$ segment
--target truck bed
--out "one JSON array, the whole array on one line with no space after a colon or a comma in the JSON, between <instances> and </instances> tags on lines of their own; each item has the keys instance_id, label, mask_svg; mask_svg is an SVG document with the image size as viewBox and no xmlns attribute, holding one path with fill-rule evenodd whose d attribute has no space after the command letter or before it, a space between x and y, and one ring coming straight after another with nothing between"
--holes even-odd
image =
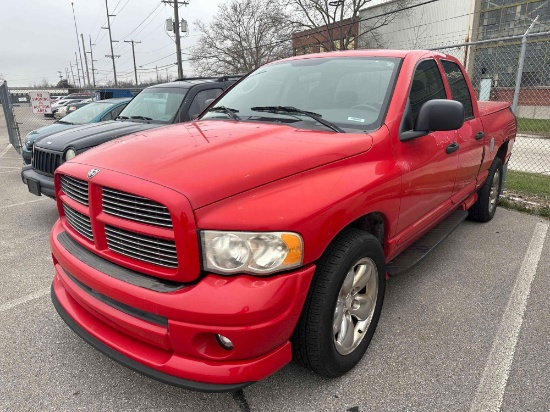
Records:
<instances>
[{"instance_id":1,"label":"truck bed","mask_svg":"<svg viewBox=\"0 0 550 412\"><path fill-rule=\"evenodd\" d=\"M479 116L482 117L506 109L510 107L510 103L506 102L496 101L478 101Z\"/></svg>"}]
</instances>

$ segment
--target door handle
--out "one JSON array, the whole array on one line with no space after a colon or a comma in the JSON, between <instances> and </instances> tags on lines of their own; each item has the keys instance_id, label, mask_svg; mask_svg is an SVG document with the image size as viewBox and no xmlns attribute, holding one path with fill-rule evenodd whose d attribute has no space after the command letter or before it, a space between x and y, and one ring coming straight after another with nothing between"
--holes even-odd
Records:
<instances>
[{"instance_id":1,"label":"door handle","mask_svg":"<svg viewBox=\"0 0 550 412\"><path fill-rule=\"evenodd\" d=\"M485 135L486 134L482 131L478 131L480 132L477 132L475 136L475 140L479 140L483 138Z\"/></svg>"},{"instance_id":2,"label":"door handle","mask_svg":"<svg viewBox=\"0 0 550 412\"><path fill-rule=\"evenodd\" d=\"M455 142L453 142L453 143L448 146L447 145L446 152L448 154L450 154L454 152L459 149L459 144Z\"/></svg>"}]
</instances>

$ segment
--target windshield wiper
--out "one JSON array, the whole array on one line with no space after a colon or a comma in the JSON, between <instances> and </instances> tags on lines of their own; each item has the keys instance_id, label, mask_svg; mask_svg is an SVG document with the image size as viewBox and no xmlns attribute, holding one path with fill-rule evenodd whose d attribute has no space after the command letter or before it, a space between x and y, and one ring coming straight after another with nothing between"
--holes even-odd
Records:
<instances>
[{"instance_id":1,"label":"windshield wiper","mask_svg":"<svg viewBox=\"0 0 550 412\"><path fill-rule=\"evenodd\" d=\"M118 119L124 120L129 118L126 116L117 116L115 120L120 120Z\"/></svg>"},{"instance_id":2,"label":"windshield wiper","mask_svg":"<svg viewBox=\"0 0 550 412\"><path fill-rule=\"evenodd\" d=\"M239 112L239 110L225 107L226 106L217 106L207 110L207 112L221 112L228 115L230 117L234 120L236 121L240 121L241 119L238 115L234 114Z\"/></svg>"},{"instance_id":3,"label":"windshield wiper","mask_svg":"<svg viewBox=\"0 0 550 412\"><path fill-rule=\"evenodd\" d=\"M296 108L292 106L257 106L255 107L251 107L251 110L255 111L275 113L284 113L304 115L309 117L313 119L334 131L340 133L345 133L345 131L336 125L326 120L322 119L321 115L316 113L303 110Z\"/></svg>"},{"instance_id":4,"label":"windshield wiper","mask_svg":"<svg viewBox=\"0 0 550 412\"><path fill-rule=\"evenodd\" d=\"M153 120L152 118L144 116L139 115L137 116L130 116L131 119L148 120Z\"/></svg>"},{"instance_id":5,"label":"windshield wiper","mask_svg":"<svg viewBox=\"0 0 550 412\"><path fill-rule=\"evenodd\" d=\"M58 120L57 122L63 124L73 125L73 123L62 120Z\"/></svg>"}]
</instances>

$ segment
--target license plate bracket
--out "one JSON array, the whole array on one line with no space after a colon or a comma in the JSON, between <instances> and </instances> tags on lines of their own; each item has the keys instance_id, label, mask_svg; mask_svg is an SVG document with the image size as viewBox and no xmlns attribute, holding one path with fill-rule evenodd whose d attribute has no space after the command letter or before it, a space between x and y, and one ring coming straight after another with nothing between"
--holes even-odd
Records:
<instances>
[{"instance_id":1,"label":"license plate bracket","mask_svg":"<svg viewBox=\"0 0 550 412\"><path fill-rule=\"evenodd\" d=\"M27 179L27 184L29 192L35 195L40 196L41 196L41 189L40 182L36 180L31 179Z\"/></svg>"}]
</instances>

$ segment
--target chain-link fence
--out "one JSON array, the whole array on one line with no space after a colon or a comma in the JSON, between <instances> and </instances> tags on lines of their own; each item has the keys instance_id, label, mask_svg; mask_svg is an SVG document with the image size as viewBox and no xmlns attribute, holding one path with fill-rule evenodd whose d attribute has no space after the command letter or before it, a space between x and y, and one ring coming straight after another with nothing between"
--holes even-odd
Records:
<instances>
[{"instance_id":1,"label":"chain-link fence","mask_svg":"<svg viewBox=\"0 0 550 412\"><path fill-rule=\"evenodd\" d=\"M15 119L14 108L12 102L11 96L7 86L7 82L4 81L0 86L0 104L2 105L3 113L8 134L9 141L18 153L21 153L21 145L20 134L18 124Z\"/></svg>"},{"instance_id":2,"label":"chain-link fence","mask_svg":"<svg viewBox=\"0 0 550 412\"><path fill-rule=\"evenodd\" d=\"M5 81L0 87L0 96L4 114L4 118L8 131L10 142L20 154L28 134L34 130L50 125L65 114L64 110L78 103L91 99L100 100L118 97L127 97L137 94L142 89L102 89L94 90L74 88L50 88L8 87ZM37 96L45 97L47 92L52 103L58 99L72 102L57 113L45 113L41 110L33 110L33 106L37 103L31 101L32 96ZM52 109L57 110L56 106L52 104Z\"/></svg>"},{"instance_id":3,"label":"chain-link fence","mask_svg":"<svg viewBox=\"0 0 550 412\"><path fill-rule=\"evenodd\" d=\"M435 50L454 56L464 64L472 81L478 101L506 101L510 103L518 119L518 134L510 164L511 170L550 174L550 58L549 45L550 31L533 35L519 36L439 47Z\"/></svg>"},{"instance_id":4,"label":"chain-link fence","mask_svg":"<svg viewBox=\"0 0 550 412\"><path fill-rule=\"evenodd\" d=\"M550 174L550 31L527 36L516 36L445 46L434 49L454 56L464 64L473 83L477 100L507 101L512 104L518 119L518 135L510 164L510 169L535 173ZM32 111L29 95L30 91L49 92L51 96L69 95L68 89L50 89L32 90L28 88L7 88L5 81L0 90L0 95L11 143L18 151L27 134L33 130L52 123L55 119ZM73 89L71 93L89 93L89 91Z\"/></svg>"}]
</instances>

